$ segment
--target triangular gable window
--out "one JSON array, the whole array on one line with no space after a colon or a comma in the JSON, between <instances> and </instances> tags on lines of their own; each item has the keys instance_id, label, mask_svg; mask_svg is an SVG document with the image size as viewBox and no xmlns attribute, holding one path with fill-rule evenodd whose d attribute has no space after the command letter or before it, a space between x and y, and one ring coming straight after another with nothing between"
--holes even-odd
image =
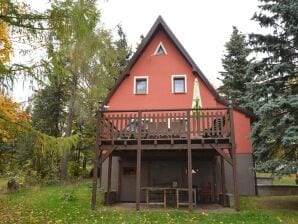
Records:
<instances>
[{"instance_id":1,"label":"triangular gable window","mask_svg":"<svg viewBox=\"0 0 298 224\"><path fill-rule=\"evenodd\" d=\"M163 55L167 54L167 53L164 46L163 46L162 42L160 42L156 49L154 53L154 55Z\"/></svg>"}]
</instances>

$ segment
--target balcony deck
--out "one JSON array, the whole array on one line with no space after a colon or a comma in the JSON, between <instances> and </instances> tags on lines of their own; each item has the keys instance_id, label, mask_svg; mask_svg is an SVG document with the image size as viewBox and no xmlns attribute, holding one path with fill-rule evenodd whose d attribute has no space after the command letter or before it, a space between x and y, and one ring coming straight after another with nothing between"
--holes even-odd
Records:
<instances>
[{"instance_id":1,"label":"balcony deck","mask_svg":"<svg viewBox=\"0 0 298 224\"><path fill-rule=\"evenodd\" d=\"M190 109L173 109L151 110L120 110L102 111L98 119L100 130L100 145L105 146L119 146L117 150L126 149L135 149L139 142L142 146L142 149L180 149L187 148L187 144L190 143L193 149L198 148L205 148L212 144L219 144L227 148L231 142L231 126L229 108L207 108L198 110Z\"/></svg>"}]
</instances>

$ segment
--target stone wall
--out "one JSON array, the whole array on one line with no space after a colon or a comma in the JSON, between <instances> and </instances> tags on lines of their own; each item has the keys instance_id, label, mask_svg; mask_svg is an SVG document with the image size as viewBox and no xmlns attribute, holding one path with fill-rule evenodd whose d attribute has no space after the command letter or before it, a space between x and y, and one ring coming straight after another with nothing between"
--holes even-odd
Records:
<instances>
[{"instance_id":1,"label":"stone wall","mask_svg":"<svg viewBox=\"0 0 298 224\"><path fill-rule=\"evenodd\" d=\"M258 195L261 196L270 196L268 195L277 196L294 195L298 195L298 186L292 185L258 185Z\"/></svg>"},{"instance_id":2,"label":"stone wall","mask_svg":"<svg viewBox=\"0 0 298 224\"><path fill-rule=\"evenodd\" d=\"M273 183L273 177L257 177L257 185L272 185Z\"/></svg>"}]
</instances>

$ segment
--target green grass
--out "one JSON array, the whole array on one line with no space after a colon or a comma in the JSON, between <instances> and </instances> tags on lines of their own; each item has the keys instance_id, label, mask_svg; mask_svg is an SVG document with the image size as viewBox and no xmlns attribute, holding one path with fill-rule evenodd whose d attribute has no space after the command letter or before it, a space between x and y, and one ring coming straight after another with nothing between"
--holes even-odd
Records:
<instances>
[{"instance_id":1,"label":"green grass","mask_svg":"<svg viewBox=\"0 0 298 224\"><path fill-rule=\"evenodd\" d=\"M273 184L276 185L296 185L295 178L296 177L295 174L290 174L292 175L284 175L280 177L274 176L273 179ZM257 177L271 177L272 175L273 174L267 173L257 173Z\"/></svg>"},{"instance_id":2,"label":"green grass","mask_svg":"<svg viewBox=\"0 0 298 224\"><path fill-rule=\"evenodd\" d=\"M197 211L191 212L173 209L169 210L160 209L160 211L127 211L110 207L105 207L98 204L97 210L93 211L90 208L91 188L91 183L86 180L76 185L70 185L65 187L59 186L52 186L40 188L36 187L29 190L25 190L11 194L0 194L0 223L100 223L104 224L109 223L185 223L215 223L219 224L228 223L242 224L247 223L251 224L268 223L274 224L281 223L298 223L298 212L295 210L298 205L298 196L282 197L241 197L241 212L235 212L219 213L207 211Z\"/></svg>"}]
</instances>

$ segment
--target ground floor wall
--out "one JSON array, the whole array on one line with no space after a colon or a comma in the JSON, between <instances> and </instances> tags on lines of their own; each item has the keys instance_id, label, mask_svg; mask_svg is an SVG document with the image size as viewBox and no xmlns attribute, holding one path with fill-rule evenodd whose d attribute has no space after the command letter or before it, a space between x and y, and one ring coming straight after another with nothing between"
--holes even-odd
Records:
<instances>
[{"instance_id":1,"label":"ground floor wall","mask_svg":"<svg viewBox=\"0 0 298 224\"><path fill-rule=\"evenodd\" d=\"M112 161L111 178L111 191L115 191L118 192L119 180L119 164L120 158L118 157L112 157ZM100 183L102 189L107 189L108 187L108 173L109 159L106 159L103 163L101 168Z\"/></svg>"},{"instance_id":2,"label":"ground floor wall","mask_svg":"<svg viewBox=\"0 0 298 224\"><path fill-rule=\"evenodd\" d=\"M179 159L180 160L174 161L160 160L142 161L141 172L141 187L172 187L187 188L187 161ZM117 157L113 157L112 160L111 191L117 192L120 201L135 201L136 189L136 162L132 160L128 160L124 158ZM221 182L222 184L220 161L219 155L205 160L197 160L193 159L193 171L193 188L198 189L205 185L210 184L212 193L212 201L217 202L222 191ZM253 169L253 160L251 154L238 154L237 159L238 177L239 191L241 195L255 195L255 181ZM225 161L225 169L227 193L233 194L233 175L231 166ZM107 189L108 183L108 159L102 164L101 175L101 186L103 189ZM143 191L141 193L141 201L145 201L145 195Z\"/></svg>"},{"instance_id":3,"label":"ground floor wall","mask_svg":"<svg viewBox=\"0 0 298 224\"><path fill-rule=\"evenodd\" d=\"M254 165L253 164L253 157L251 153L247 153L249 154L237 154L237 163L238 181L239 191L240 195L256 195L255 173L253 169ZM233 175L232 168L226 161L225 163L226 182L227 184L227 192L233 194Z\"/></svg>"}]
</instances>

